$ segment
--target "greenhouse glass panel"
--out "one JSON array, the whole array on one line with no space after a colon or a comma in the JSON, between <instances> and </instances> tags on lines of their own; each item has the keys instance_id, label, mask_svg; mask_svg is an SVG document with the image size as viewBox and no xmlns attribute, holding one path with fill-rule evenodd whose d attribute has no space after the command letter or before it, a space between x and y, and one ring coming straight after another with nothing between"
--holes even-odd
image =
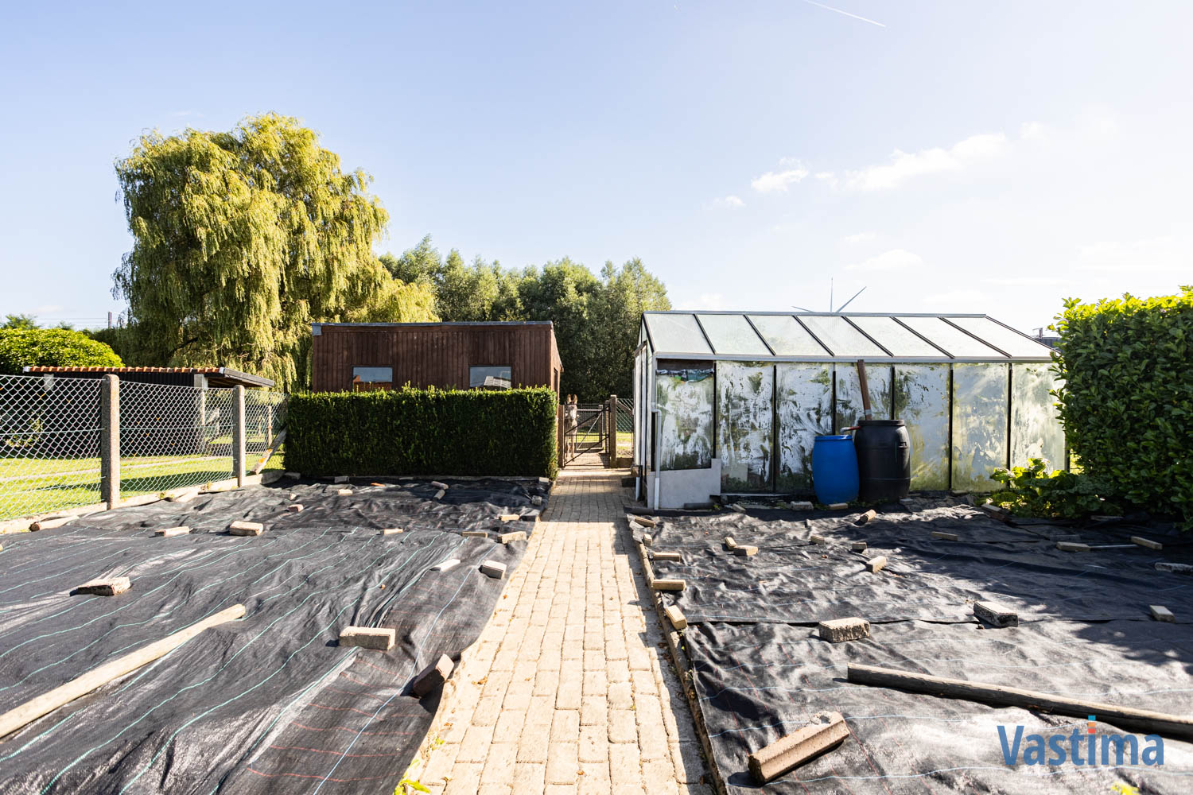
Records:
<instances>
[{"instance_id":1,"label":"greenhouse glass panel","mask_svg":"<svg viewBox=\"0 0 1193 795\"><path fill-rule=\"evenodd\" d=\"M717 448L722 464L722 487L725 492L764 492L770 489L772 448L774 367L770 365L721 361L716 364L717 416Z\"/></svg>"},{"instance_id":2,"label":"greenhouse glass panel","mask_svg":"<svg viewBox=\"0 0 1193 795\"><path fill-rule=\"evenodd\" d=\"M899 316L899 320L945 350L953 357L969 357L988 358L992 360L1005 360L1004 356L996 350L984 344L958 329L936 317L914 316Z\"/></svg>"},{"instance_id":3,"label":"greenhouse glass panel","mask_svg":"<svg viewBox=\"0 0 1193 795\"><path fill-rule=\"evenodd\" d=\"M702 368L658 369L656 381L656 399L659 412L659 469L666 470L702 469L711 467L713 442L714 398L713 367Z\"/></svg>"},{"instance_id":4,"label":"greenhouse glass panel","mask_svg":"<svg viewBox=\"0 0 1193 795\"><path fill-rule=\"evenodd\" d=\"M892 356L905 357L927 357L940 358L944 356L942 352L888 316L856 316L849 319L878 343L891 352Z\"/></svg>"},{"instance_id":5,"label":"greenhouse glass panel","mask_svg":"<svg viewBox=\"0 0 1193 795\"><path fill-rule=\"evenodd\" d=\"M1008 364L978 364L956 364L953 369L952 450L952 489L971 492L985 492L997 489L997 484L990 476L994 469L1006 467L1008 432Z\"/></svg>"},{"instance_id":6,"label":"greenhouse glass panel","mask_svg":"<svg viewBox=\"0 0 1193 795\"><path fill-rule=\"evenodd\" d=\"M864 417L864 408L859 376L855 366L846 364L837 364L835 373L836 387L836 396L835 433L843 433L844 428L857 426ZM873 419L891 419L891 365L866 367L868 391Z\"/></svg>"},{"instance_id":7,"label":"greenhouse glass panel","mask_svg":"<svg viewBox=\"0 0 1193 795\"><path fill-rule=\"evenodd\" d=\"M1052 350L1041 343L1036 342L988 318L957 317L948 319L956 325L974 334L983 340L1012 356L1049 357Z\"/></svg>"},{"instance_id":8,"label":"greenhouse glass panel","mask_svg":"<svg viewBox=\"0 0 1193 795\"><path fill-rule=\"evenodd\" d=\"M1011 466L1027 466L1030 458L1043 458L1049 462L1049 470L1065 469L1065 437L1056 407L1056 399L1050 392L1060 386L1048 363L1024 363L1012 365L1011 388Z\"/></svg>"},{"instance_id":9,"label":"greenhouse glass panel","mask_svg":"<svg viewBox=\"0 0 1193 795\"><path fill-rule=\"evenodd\" d=\"M875 345L841 316L825 316L805 315L800 318L810 331L826 346L831 350L833 355L843 357L887 358L887 354Z\"/></svg>"},{"instance_id":10,"label":"greenhouse glass panel","mask_svg":"<svg viewBox=\"0 0 1193 795\"><path fill-rule=\"evenodd\" d=\"M750 319L759 332L778 356L829 356L829 352L813 338L811 334L790 315L751 315Z\"/></svg>"},{"instance_id":11,"label":"greenhouse glass panel","mask_svg":"<svg viewBox=\"0 0 1193 795\"><path fill-rule=\"evenodd\" d=\"M911 446L911 490L947 490L949 486L949 364L896 364L893 391L895 419L904 420Z\"/></svg>"},{"instance_id":12,"label":"greenhouse glass panel","mask_svg":"<svg viewBox=\"0 0 1193 795\"><path fill-rule=\"evenodd\" d=\"M712 344L716 354L725 355L737 355L770 356L769 350L743 315L700 314L698 319Z\"/></svg>"},{"instance_id":13,"label":"greenhouse glass panel","mask_svg":"<svg viewBox=\"0 0 1193 795\"><path fill-rule=\"evenodd\" d=\"M776 443L778 451L776 481L776 491L805 493L812 490L811 459L815 436L832 434L832 363L781 363L776 365L777 412L778 425Z\"/></svg>"},{"instance_id":14,"label":"greenhouse glass panel","mask_svg":"<svg viewBox=\"0 0 1193 795\"><path fill-rule=\"evenodd\" d=\"M712 351L692 314L646 314L644 318L656 353L699 354L711 355Z\"/></svg>"}]
</instances>

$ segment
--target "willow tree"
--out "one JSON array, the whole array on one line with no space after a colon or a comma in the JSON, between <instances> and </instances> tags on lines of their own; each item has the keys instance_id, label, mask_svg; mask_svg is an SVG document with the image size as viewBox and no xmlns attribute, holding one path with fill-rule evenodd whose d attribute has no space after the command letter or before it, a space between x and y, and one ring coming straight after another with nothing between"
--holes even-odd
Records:
<instances>
[{"instance_id":1,"label":"willow tree","mask_svg":"<svg viewBox=\"0 0 1193 795\"><path fill-rule=\"evenodd\" d=\"M371 177L361 170L345 173L336 154L320 146L317 134L289 117L269 114L246 119L230 132L187 131L180 135L147 134L116 167L134 245L114 275L114 296L127 298L132 332L140 363L180 366L224 365L265 375L287 387L303 383L311 322L390 313L390 320L434 320L432 297L416 295L424 288L396 286L371 249L383 232L389 215L368 189Z\"/></svg>"}]
</instances>

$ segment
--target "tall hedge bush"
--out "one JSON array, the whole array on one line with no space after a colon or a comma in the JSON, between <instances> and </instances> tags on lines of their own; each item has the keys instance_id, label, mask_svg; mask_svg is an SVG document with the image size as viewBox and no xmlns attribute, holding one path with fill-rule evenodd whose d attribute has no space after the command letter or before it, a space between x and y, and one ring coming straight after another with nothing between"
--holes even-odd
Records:
<instances>
[{"instance_id":1,"label":"tall hedge bush","mask_svg":"<svg viewBox=\"0 0 1193 795\"><path fill-rule=\"evenodd\" d=\"M122 366L122 361L109 345L91 339L83 332L66 329L44 329L32 328L0 330L0 374L20 374L25 366Z\"/></svg>"},{"instance_id":2,"label":"tall hedge bush","mask_svg":"<svg viewBox=\"0 0 1193 795\"><path fill-rule=\"evenodd\" d=\"M1154 513L1182 516L1186 527L1193 523L1193 288L1182 287L1181 295L1140 299L1131 296L1089 304L1069 299L1057 323L1062 357L1058 367L1065 386L1058 393L1061 414L1070 447L1086 473L1099 483L1099 490Z\"/></svg>"},{"instance_id":3,"label":"tall hedge bush","mask_svg":"<svg viewBox=\"0 0 1193 795\"><path fill-rule=\"evenodd\" d=\"M461 391L405 389L389 392L292 394L287 417L286 468L308 475L442 475L555 476L556 467L556 395L546 388L499 391Z\"/></svg>"}]
</instances>

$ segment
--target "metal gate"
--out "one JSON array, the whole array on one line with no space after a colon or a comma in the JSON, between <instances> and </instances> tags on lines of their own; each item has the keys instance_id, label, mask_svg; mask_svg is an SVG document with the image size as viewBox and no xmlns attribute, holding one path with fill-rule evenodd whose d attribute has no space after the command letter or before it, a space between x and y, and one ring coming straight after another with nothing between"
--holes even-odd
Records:
<instances>
[{"instance_id":1,"label":"metal gate","mask_svg":"<svg viewBox=\"0 0 1193 795\"><path fill-rule=\"evenodd\" d=\"M580 404L578 408L578 419L574 428L565 428L563 466L568 465L587 453L601 453L605 451L606 441L608 403Z\"/></svg>"}]
</instances>

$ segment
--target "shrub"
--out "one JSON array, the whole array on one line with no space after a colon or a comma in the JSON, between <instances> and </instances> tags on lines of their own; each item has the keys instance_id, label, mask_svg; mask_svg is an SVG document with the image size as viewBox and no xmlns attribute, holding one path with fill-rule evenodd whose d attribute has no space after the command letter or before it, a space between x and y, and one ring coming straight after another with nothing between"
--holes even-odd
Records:
<instances>
[{"instance_id":1,"label":"shrub","mask_svg":"<svg viewBox=\"0 0 1193 795\"><path fill-rule=\"evenodd\" d=\"M64 329L13 329L0 331L0 374L20 374L25 366L122 366L122 361L109 345L91 339L83 332Z\"/></svg>"},{"instance_id":2,"label":"shrub","mask_svg":"<svg viewBox=\"0 0 1193 795\"><path fill-rule=\"evenodd\" d=\"M492 475L555 476L556 464L556 395L546 388L499 391L452 391L407 389L389 392L293 394L290 399L287 418L286 467L309 475Z\"/></svg>"},{"instance_id":3,"label":"shrub","mask_svg":"<svg viewBox=\"0 0 1193 795\"><path fill-rule=\"evenodd\" d=\"M1181 295L1140 299L1128 295L1120 300L1104 300L1092 305L1069 299L1057 323L1062 357L1057 370L1065 385L1056 392L1071 452L1081 460L1083 469L1115 497L1152 513L1183 516L1186 525L1193 524L1193 333L1193 288L1182 287Z\"/></svg>"},{"instance_id":4,"label":"shrub","mask_svg":"<svg viewBox=\"0 0 1193 795\"><path fill-rule=\"evenodd\" d=\"M1099 492L1103 490L1092 476L1060 470L1049 471L1045 459L1031 458L1027 467L1016 467L1011 470L999 469L992 472L992 478L1001 484L1000 488L989 496L990 501L1023 516L1072 519L1084 518L1094 513L1116 513L1119 509L1115 503L1105 501Z\"/></svg>"}]
</instances>

